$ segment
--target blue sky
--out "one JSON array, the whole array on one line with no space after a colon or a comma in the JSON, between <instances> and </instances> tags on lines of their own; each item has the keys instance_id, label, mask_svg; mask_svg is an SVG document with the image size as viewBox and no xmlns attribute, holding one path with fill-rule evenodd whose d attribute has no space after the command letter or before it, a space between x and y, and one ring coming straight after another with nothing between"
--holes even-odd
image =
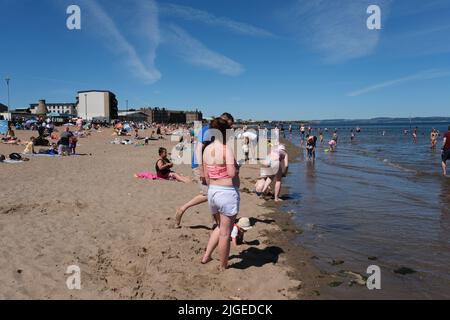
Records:
<instances>
[{"instance_id":1,"label":"blue sky","mask_svg":"<svg viewBox=\"0 0 450 320\"><path fill-rule=\"evenodd\" d=\"M315 0L245 0L193 0L189 1L115 0L0 0L0 33L0 77L11 76L11 105L20 109L43 98L50 102L72 102L78 90L105 89L115 92L123 109L128 98L130 107L163 106L181 109L202 109L207 117L227 110L239 118L289 120L300 119L367 118L382 116L404 117L413 116L450 116L450 1L446 0ZM81 7L82 30L69 31L66 27L66 9L72 3ZM382 30L370 30L366 28L367 8L371 4L380 5L382 12ZM0 102L7 103L6 83L0 82Z\"/></svg>"}]
</instances>

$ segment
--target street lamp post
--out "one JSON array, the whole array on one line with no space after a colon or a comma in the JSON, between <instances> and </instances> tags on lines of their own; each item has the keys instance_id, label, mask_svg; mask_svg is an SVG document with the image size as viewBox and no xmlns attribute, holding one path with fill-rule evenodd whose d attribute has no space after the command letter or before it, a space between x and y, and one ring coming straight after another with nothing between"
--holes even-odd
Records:
<instances>
[{"instance_id":1,"label":"street lamp post","mask_svg":"<svg viewBox=\"0 0 450 320\"><path fill-rule=\"evenodd\" d=\"M85 111L86 123L88 122L87 107L87 94L85 94Z\"/></svg>"},{"instance_id":2,"label":"street lamp post","mask_svg":"<svg viewBox=\"0 0 450 320\"><path fill-rule=\"evenodd\" d=\"M7 111L11 110L10 109L10 85L9 87L10 81L11 80L8 76L5 80L7 85L7 90L8 100L8 104L7 108L8 107Z\"/></svg>"}]
</instances>

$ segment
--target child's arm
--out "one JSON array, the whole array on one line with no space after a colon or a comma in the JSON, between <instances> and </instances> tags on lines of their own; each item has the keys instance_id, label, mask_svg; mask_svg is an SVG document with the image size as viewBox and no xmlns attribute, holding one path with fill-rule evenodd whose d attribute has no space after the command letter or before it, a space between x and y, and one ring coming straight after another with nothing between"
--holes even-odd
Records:
<instances>
[{"instance_id":1,"label":"child's arm","mask_svg":"<svg viewBox=\"0 0 450 320\"><path fill-rule=\"evenodd\" d=\"M237 225L235 225L232 230L231 235L232 242L235 248L236 247L238 246L237 239L237 238L239 234L239 229L235 226Z\"/></svg>"}]
</instances>

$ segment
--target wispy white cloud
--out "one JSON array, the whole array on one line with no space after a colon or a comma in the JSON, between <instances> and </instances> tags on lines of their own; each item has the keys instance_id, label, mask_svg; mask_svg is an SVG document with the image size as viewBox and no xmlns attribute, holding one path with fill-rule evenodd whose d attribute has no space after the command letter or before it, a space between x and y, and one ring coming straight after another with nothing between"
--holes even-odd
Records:
<instances>
[{"instance_id":1,"label":"wispy white cloud","mask_svg":"<svg viewBox=\"0 0 450 320\"><path fill-rule=\"evenodd\" d=\"M180 58L193 65L215 70L222 74L232 76L237 76L244 72L244 68L237 62L219 53L213 51L208 48L198 40L194 38L181 28L172 24L167 26L163 31L164 39L168 44L172 46L176 53Z\"/></svg>"},{"instance_id":2,"label":"wispy white cloud","mask_svg":"<svg viewBox=\"0 0 450 320\"><path fill-rule=\"evenodd\" d=\"M122 55L125 59L127 64L133 74L147 83L153 83L161 79L161 74L157 69L155 65L156 51L160 41L158 19L158 8L156 4L153 0L146 1L145 3L140 2L136 2L138 5L137 10L141 13L145 12L145 23L141 24L147 30L142 30L147 36L145 39L147 48L149 48L149 53L145 63L140 57L136 49L127 39L119 29L113 20L103 8L94 0L82 0L83 8L87 8L88 12L94 18L90 21L96 21L90 30L98 34L104 38L105 42L113 52Z\"/></svg>"},{"instance_id":3,"label":"wispy white cloud","mask_svg":"<svg viewBox=\"0 0 450 320\"><path fill-rule=\"evenodd\" d=\"M357 0L353 1L345 0L335 0L331 1L323 0L297 0L294 6L288 7L281 16L284 22L288 24L291 32L293 32L295 38L302 42L305 48L321 54L326 63L337 63L369 55L376 49L380 39L380 30L368 30L366 22L369 16L366 11L369 5L375 4L373 0ZM392 0L379 0L375 3L379 5L382 11L382 20L385 24Z\"/></svg>"},{"instance_id":4,"label":"wispy white cloud","mask_svg":"<svg viewBox=\"0 0 450 320\"><path fill-rule=\"evenodd\" d=\"M432 69L430 70L426 70L412 75L397 79L392 80L377 84L373 85L367 87L347 94L347 96L353 97L362 95L371 92L380 90L385 88L403 84L409 82L426 80L438 78L446 77L450 76L450 72L443 70Z\"/></svg>"},{"instance_id":5,"label":"wispy white cloud","mask_svg":"<svg viewBox=\"0 0 450 320\"><path fill-rule=\"evenodd\" d=\"M239 34L257 37L273 37L274 35L270 32L261 28L248 24L235 21L225 17L218 17L208 12L192 8L191 7L173 4L160 4L160 11L161 15L181 18L190 21L200 22L212 26L222 27L231 31Z\"/></svg>"}]
</instances>

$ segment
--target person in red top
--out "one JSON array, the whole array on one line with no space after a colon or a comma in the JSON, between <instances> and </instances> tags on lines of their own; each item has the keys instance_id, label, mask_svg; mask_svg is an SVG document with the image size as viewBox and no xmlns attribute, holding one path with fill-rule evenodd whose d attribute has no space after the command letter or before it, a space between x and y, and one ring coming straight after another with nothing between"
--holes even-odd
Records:
<instances>
[{"instance_id":1,"label":"person in red top","mask_svg":"<svg viewBox=\"0 0 450 320\"><path fill-rule=\"evenodd\" d=\"M450 125L448 128L448 132L444 135L442 153L442 163L443 175L446 176L446 161L450 159Z\"/></svg>"}]
</instances>

